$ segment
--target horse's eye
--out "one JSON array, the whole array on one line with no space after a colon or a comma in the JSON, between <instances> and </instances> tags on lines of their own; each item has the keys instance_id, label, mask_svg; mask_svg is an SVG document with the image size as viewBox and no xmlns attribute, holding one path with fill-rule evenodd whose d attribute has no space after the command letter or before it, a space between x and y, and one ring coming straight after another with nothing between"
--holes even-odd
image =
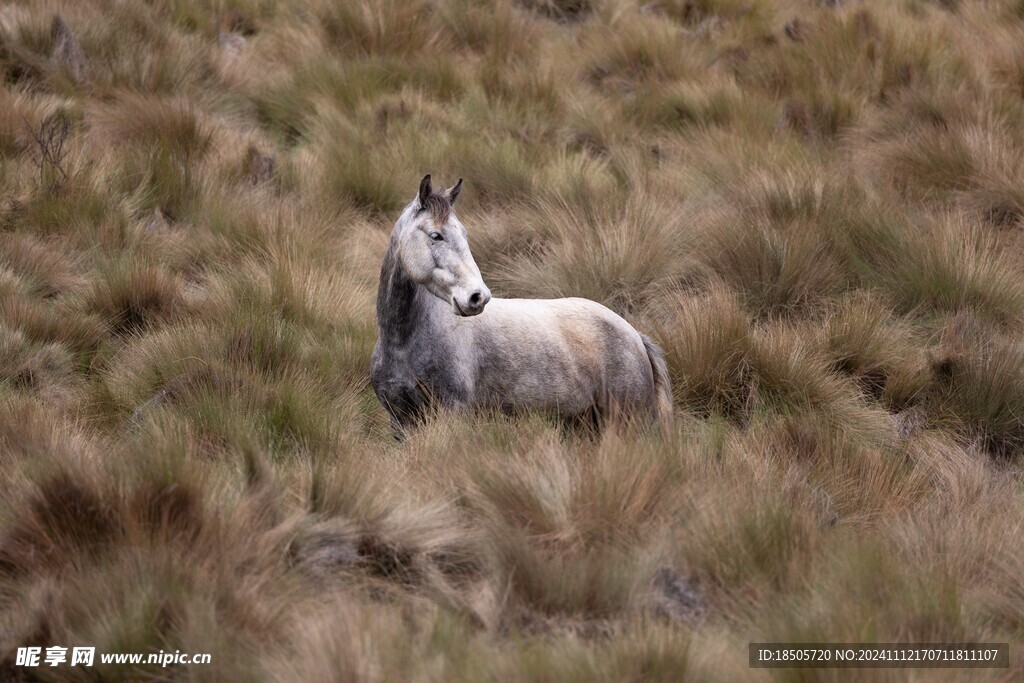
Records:
<instances>
[{"instance_id":1,"label":"horse's eye","mask_svg":"<svg viewBox=\"0 0 1024 683\"><path fill-rule=\"evenodd\" d=\"M443 241L443 236L438 232L434 231L428 234L433 241Z\"/></svg>"}]
</instances>

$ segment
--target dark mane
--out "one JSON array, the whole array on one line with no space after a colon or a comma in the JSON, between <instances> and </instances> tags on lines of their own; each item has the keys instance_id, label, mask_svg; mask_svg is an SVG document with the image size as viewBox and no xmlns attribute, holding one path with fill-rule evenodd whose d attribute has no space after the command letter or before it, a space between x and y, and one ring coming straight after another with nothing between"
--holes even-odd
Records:
<instances>
[{"instance_id":1,"label":"dark mane","mask_svg":"<svg viewBox=\"0 0 1024 683\"><path fill-rule=\"evenodd\" d=\"M430 211L431 217L438 223L444 223L448 221L451 212L452 204L446 196L436 193L431 193L422 208Z\"/></svg>"}]
</instances>

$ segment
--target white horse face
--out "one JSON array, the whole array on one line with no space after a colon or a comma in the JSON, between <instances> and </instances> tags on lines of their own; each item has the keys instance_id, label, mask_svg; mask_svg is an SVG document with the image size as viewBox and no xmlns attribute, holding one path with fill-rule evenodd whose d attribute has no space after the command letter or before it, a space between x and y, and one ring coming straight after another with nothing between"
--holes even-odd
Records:
<instances>
[{"instance_id":1,"label":"white horse face","mask_svg":"<svg viewBox=\"0 0 1024 683\"><path fill-rule=\"evenodd\" d=\"M455 314L461 316L473 316L482 313L491 296L469 249L466 229L451 209L461 189L462 179L453 187L438 194L432 193L429 173L423 180L417 198L407 206L400 219L403 224L399 234L399 257L404 270L411 280L426 287L433 295L450 304Z\"/></svg>"}]
</instances>

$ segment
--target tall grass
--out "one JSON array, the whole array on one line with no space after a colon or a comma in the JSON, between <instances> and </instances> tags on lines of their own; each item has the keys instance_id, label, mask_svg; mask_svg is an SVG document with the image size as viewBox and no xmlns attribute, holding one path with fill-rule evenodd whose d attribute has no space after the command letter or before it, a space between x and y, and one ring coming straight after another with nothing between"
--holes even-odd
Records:
<instances>
[{"instance_id":1,"label":"tall grass","mask_svg":"<svg viewBox=\"0 0 1024 683\"><path fill-rule=\"evenodd\" d=\"M1024 674L1020 475L1024 448L1024 220L1022 3L561 0L259 0L90 3L50 0L0 8L0 678L243 680L764 680L745 660L748 641L1009 641L1010 670L944 670L942 680L1011 680ZM600 435L572 433L538 415L437 414L400 442L367 381L375 335L374 294L391 224L424 173L467 180L457 208L477 260L496 297L587 296L616 310L662 345L673 381L675 421L658 435L613 426ZM85 644L111 651L211 652L212 666L18 668L17 647Z\"/></svg>"}]
</instances>

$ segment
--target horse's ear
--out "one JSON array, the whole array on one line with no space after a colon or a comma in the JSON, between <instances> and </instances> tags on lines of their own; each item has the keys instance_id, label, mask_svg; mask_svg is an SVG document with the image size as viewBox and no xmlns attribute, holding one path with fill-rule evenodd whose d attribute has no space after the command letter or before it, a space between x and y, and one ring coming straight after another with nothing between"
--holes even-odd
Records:
<instances>
[{"instance_id":1,"label":"horse's ear","mask_svg":"<svg viewBox=\"0 0 1024 683\"><path fill-rule=\"evenodd\" d=\"M454 205L455 202L461 191L463 180L462 178L459 178L456 184L447 190L446 190L445 194L451 204Z\"/></svg>"},{"instance_id":2,"label":"horse's ear","mask_svg":"<svg viewBox=\"0 0 1024 683\"><path fill-rule=\"evenodd\" d=\"M431 176L429 173L425 175L420 184L418 197L421 207L426 207L427 201L432 192L431 180Z\"/></svg>"}]
</instances>

